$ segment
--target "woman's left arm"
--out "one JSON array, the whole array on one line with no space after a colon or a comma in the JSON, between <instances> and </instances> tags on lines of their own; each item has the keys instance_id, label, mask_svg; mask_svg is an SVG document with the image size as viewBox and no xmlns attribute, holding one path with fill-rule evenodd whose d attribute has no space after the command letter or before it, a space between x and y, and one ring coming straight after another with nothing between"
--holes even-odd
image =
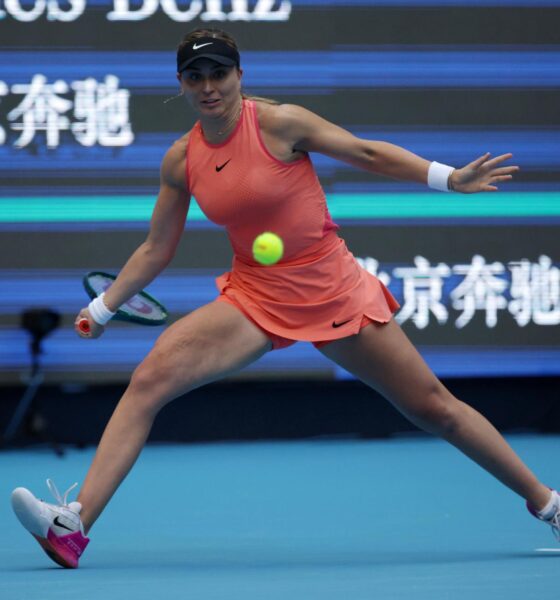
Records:
<instances>
[{"instance_id":1,"label":"woman's left arm","mask_svg":"<svg viewBox=\"0 0 560 600\"><path fill-rule=\"evenodd\" d=\"M363 169L397 179L427 184L431 162L399 146L384 141L372 141L358 138L346 130L301 107L293 105L281 105L276 108L274 128L275 134L285 139L294 150L321 153ZM463 167L450 171L448 183L450 189L464 193L471 193L483 191L497 191L496 183L510 180L519 167L515 166L501 166L503 162L511 158L512 154L505 154L491 159L488 153Z\"/></svg>"}]
</instances>

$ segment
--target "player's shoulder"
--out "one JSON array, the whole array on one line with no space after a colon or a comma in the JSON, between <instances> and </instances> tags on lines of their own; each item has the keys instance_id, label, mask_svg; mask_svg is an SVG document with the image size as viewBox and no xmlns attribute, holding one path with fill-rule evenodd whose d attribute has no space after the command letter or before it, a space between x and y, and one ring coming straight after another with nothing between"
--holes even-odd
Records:
<instances>
[{"instance_id":1,"label":"player's shoulder","mask_svg":"<svg viewBox=\"0 0 560 600\"><path fill-rule=\"evenodd\" d=\"M262 101L254 100L260 127L273 134L281 135L283 133L298 127L304 126L309 119L313 116L312 112L301 106L293 104L274 104Z\"/></svg>"},{"instance_id":2,"label":"player's shoulder","mask_svg":"<svg viewBox=\"0 0 560 600\"><path fill-rule=\"evenodd\" d=\"M175 185L180 184L184 181L184 177L186 162L186 152L190 131L175 141L168 149L163 158L161 166L161 172L162 176L167 182Z\"/></svg>"},{"instance_id":3,"label":"player's shoulder","mask_svg":"<svg viewBox=\"0 0 560 600\"><path fill-rule=\"evenodd\" d=\"M168 149L163 160L170 162L184 161L186 157L186 151L190 132L188 132L182 136L178 139L174 141L172 145Z\"/></svg>"}]
</instances>

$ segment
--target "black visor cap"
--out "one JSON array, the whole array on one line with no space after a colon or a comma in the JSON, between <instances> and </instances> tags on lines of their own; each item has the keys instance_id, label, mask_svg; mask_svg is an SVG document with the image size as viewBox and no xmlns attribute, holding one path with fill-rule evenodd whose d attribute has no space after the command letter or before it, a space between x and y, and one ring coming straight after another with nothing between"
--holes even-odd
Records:
<instances>
[{"instance_id":1,"label":"black visor cap","mask_svg":"<svg viewBox=\"0 0 560 600\"><path fill-rule=\"evenodd\" d=\"M239 53L231 46L224 41L216 38L208 37L203 37L183 46L177 53L177 71L180 73L195 61L201 58L206 58L214 61L226 66L235 66L239 67L240 61Z\"/></svg>"}]
</instances>

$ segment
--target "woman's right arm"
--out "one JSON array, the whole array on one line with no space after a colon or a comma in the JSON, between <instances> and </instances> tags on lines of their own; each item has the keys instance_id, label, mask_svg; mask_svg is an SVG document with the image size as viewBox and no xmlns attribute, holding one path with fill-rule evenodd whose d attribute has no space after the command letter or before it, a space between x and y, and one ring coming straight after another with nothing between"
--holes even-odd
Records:
<instances>
[{"instance_id":1,"label":"woman's right arm","mask_svg":"<svg viewBox=\"0 0 560 600\"><path fill-rule=\"evenodd\" d=\"M146 240L136 249L120 272L117 278L105 294L103 300L109 310L116 311L118 307L144 288L157 277L173 258L184 228L190 200L190 193L186 186L185 173L185 158L186 138L182 138L169 149L162 162L160 174L160 189L151 220L149 233ZM88 318L90 326L90 335L82 334L76 326L76 331L84 337L98 337L103 331L103 327L93 320L87 308L83 308L76 319L76 324L84 317Z\"/></svg>"}]
</instances>

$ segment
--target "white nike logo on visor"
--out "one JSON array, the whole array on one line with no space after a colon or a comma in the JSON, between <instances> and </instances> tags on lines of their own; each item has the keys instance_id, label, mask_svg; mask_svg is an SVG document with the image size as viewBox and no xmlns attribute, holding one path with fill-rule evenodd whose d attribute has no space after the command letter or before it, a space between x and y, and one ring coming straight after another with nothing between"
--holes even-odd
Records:
<instances>
[{"instance_id":1,"label":"white nike logo on visor","mask_svg":"<svg viewBox=\"0 0 560 600\"><path fill-rule=\"evenodd\" d=\"M206 43L198 45L195 43L192 48L194 50L196 50L205 46L210 45L213 43L211 42L207 43Z\"/></svg>"}]
</instances>

